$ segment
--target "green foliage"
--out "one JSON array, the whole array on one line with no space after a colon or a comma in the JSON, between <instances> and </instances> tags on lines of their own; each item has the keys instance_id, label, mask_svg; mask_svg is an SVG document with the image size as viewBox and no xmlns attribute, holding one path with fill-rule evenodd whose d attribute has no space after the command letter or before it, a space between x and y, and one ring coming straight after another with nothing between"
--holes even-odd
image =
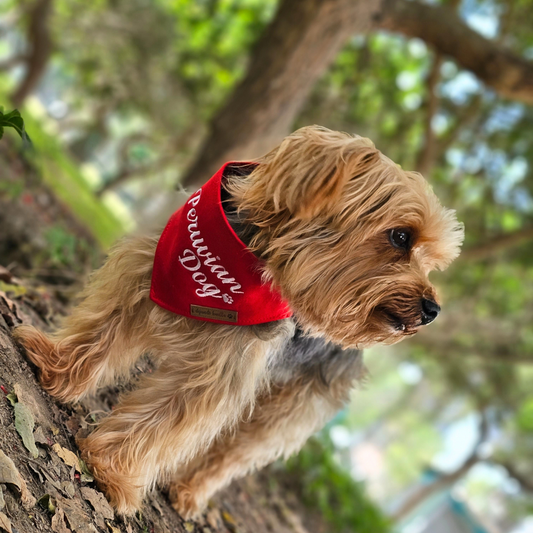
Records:
<instances>
[{"instance_id":1,"label":"green foliage","mask_svg":"<svg viewBox=\"0 0 533 533\"><path fill-rule=\"evenodd\" d=\"M73 264L76 259L76 251L78 243L78 239L73 234L61 227L57 226L51 226L45 233L45 237L48 245L47 248L47 254L49 257L51 263L56 266L68 266Z\"/></svg>"},{"instance_id":2,"label":"green foliage","mask_svg":"<svg viewBox=\"0 0 533 533\"><path fill-rule=\"evenodd\" d=\"M157 167L158 173L172 172L172 185L192 156L205 131L206 123L226 98L242 75L247 65L248 51L272 16L276 6L276 0L234 0L192 2L188 0L125 0L89 2L78 0L60 0L56 3L52 29L55 37L57 74L55 84L71 116L81 116L81 130L69 137L70 149L80 159L93 161L97 152L105 145L111 163L105 166L102 173L105 182L113 181L124 167L139 172L138 177L157 176L152 167ZM137 136L135 151L128 149L131 139ZM100 42L99 46L86 45L95 41ZM112 164L116 156L120 158L119 164ZM140 152L151 157L139 157Z\"/></svg>"},{"instance_id":3,"label":"green foliage","mask_svg":"<svg viewBox=\"0 0 533 533\"><path fill-rule=\"evenodd\" d=\"M42 271L48 274L44 277L53 279L55 275L66 275L68 279L74 279L101 265L101 252L97 249L84 238L73 233L71 229L59 223L55 223L44 229L42 236L47 245L39 252L34 255L33 260L36 271Z\"/></svg>"},{"instance_id":4,"label":"green foliage","mask_svg":"<svg viewBox=\"0 0 533 533\"><path fill-rule=\"evenodd\" d=\"M20 112L16 109L8 113L4 113L4 108L0 105L0 140L3 136L4 132L4 128L13 128L20 136L26 146L32 145L30 139L26 132L23 118L21 116Z\"/></svg>"},{"instance_id":5,"label":"green foliage","mask_svg":"<svg viewBox=\"0 0 533 533\"><path fill-rule=\"evenodd\" d=\"M335 458L333 445L325 439L312 438L298 455L288 460L286 467L288 472L296 478L305 502L310 508L318 509L323 516L331 526L331 531L338 533L385 533L390 531L390 523L375 504L371 502L365 493L364 486L354 480L346 469L339 465Z\"/></svg>"},{"instance_id":6,"label":"green foliage","mask_svg":"<svg viewBox=\"0 0 533 533\"><path fill-rule=\"evenodd\" d=\"M89 228L99 243L106 249L125 233L125 227L113 212L97 198L82 173L79 165L64 148L58 138L47 130L47 125L44 118L38 118L28 111L25 122L31 127L34 150L28 156L39 172L45 184L51 188L62 202L70 206L72 211L77 218Z\"/></svg>"},{"instance_id":7,"label":"green foliage","mask_svg":"<svg viewBox=\"0 0 533 533\"><path fill-rule=\"evenodd\" d=\"M1 180L0 183L0 195L3 194L7 195L10 199L15 199L21 196L24 191L24 184L21 182L5 181Z\"/></svg>"},{"instance_id":8,"label":"green foliage","mask_svg":"<svg viewBox=\"0 0 533 533\"><path fill-rule=\"evenodd\" d=\"M517 415L516 422L518 427L524 432L533 433L533 396L526 401L522 405Z\"/></svg>"}]
</instances>

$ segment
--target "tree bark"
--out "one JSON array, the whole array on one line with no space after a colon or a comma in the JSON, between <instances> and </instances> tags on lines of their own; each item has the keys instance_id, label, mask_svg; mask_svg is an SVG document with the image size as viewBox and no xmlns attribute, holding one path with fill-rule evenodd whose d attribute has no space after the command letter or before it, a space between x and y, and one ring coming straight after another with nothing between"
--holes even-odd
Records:
<instances>
[{"instance_id":1,"label":"tree bark","mask_svg":"<svg viewBox=\"0 0 533 533\"><path fill-rule=\"evenodd\" d=\"M74 438L87 433L90 413L103 413L116 399L116 389L102 390L97 398L89 399L75 407L58 404L41 389L30 367L12 338L12 329L23 322L45 329L67 311L56 297L54 287L39 286L38 291L13 276L9 270L0 266L0 387L0 530L22 533L87 533L99 531L178 533L192 532L227 533L241 531L260 533L317 533L327 528L320 516L316 517L313 529L302 526L308 512L294 495L281 487L275 488L269 481L272 471L237 481L216 496L206 511L194 521L185 522L172 508L164 493L156 490L146 498L142 510L135 516L126 518L115 515L91 478L81 473ZM36 432L31 431L39 453L32 456L25 446L13 422L19 415L5 396L14 390L17 400L35 419Z\"/></svg>"},{"instance_id":2,"label":"tree bark","mask_svg":"<svg viewBox=\"0 0 533 533\"><path fill-rule=\"evenodd\" d=\"M282 0L274 19L261 36L252 53L247 73L219 112L212 120L209 133L196 159L182 182L185 186L194 187L202 184L224 160L254 158L269 150L288 132L314 84L331 63L342 46L351 34L364 32L371 28L372 13L375 8L373 2L352 0Z\"/></svg>"}]
</instances>

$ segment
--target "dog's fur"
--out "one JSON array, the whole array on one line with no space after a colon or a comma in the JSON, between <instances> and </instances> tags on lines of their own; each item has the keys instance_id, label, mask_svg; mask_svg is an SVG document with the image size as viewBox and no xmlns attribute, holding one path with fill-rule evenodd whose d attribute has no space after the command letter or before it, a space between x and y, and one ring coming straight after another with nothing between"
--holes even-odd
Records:
<instances>
[{"instance_id":1,"label":"dog's fur","mask_svg":"<svg viewBox=\"0 0 533 533\"><path fill-rule=\"evenodd\" d=\"M172 314L150 301L149 290L157 238L133 238L116 245L104 266L91 277L82 301L55 336L48 337L31 327L20 327L16 333L31 360L39 367L41 383L48 392L63 402L74 402L127 374L141 354L150 352L159 365L154 373L143 376L137 389L123 396L117 408L79 446L98 483L118 512L128 514L140 508L145 492L157 483L170 485L169 496L178 511L188 517L202 509L212 494L235 478L294 452L347 401L351 387L364 373L359 349L378 343L392 344L415 332L422 324L421 299L437 300L427 275L433 269L444 269L458 254L464 233L453 212L443 208L420 174L404 171L383 155L366 139L312 126L298 130L262 159L248 176L239 166L225 176L223 195L226 216L240 237L264 263L264 273L293 308L294 318L253 326L230 326L199 321ZM391 229L405 228L412 237L405 250L391 244Z\"/></svg>"}]
</instances>

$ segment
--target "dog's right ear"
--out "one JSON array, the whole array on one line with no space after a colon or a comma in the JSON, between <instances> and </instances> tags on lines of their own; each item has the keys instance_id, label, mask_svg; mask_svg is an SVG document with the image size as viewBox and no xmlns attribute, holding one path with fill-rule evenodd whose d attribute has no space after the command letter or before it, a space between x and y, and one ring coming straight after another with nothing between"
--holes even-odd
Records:
<instances>
[{"instance_id":1,"label":"dog's right ear","mask_svg":"<svg viewBox=\"0 0 533 533\"><path fill-rule=\"evenodd\" d=\"M255 206L274 214L287 210L293 217L309 219L324 213L329 213L337 203L347 182L370 171L380 162L380 154L370 140L334 131L318 126L308 126L300 129L288 137L276 148L259 160L259 165L252 174L249 194L254 198L245 198L245 204L250 199Z\"/></svg>"}]
</instances>

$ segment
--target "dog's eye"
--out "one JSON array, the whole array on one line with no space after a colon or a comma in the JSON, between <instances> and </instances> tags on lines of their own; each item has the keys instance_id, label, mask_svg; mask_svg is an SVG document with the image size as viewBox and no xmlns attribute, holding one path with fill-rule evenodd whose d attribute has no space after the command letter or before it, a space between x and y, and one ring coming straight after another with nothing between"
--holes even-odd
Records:
<instances>
[{"instance_id":1,"label":"dog's eye","mask_svg":"<svg viewBox=\"0 0 533 533\"><path fill-rule=\"evenodd\" d=\"M409 229L403 228L397 229L391 229L389 235L389 239L392 245L396 248L406 250L410 247L411 241L411 233Z\"/></svg>"}]
</instances>

